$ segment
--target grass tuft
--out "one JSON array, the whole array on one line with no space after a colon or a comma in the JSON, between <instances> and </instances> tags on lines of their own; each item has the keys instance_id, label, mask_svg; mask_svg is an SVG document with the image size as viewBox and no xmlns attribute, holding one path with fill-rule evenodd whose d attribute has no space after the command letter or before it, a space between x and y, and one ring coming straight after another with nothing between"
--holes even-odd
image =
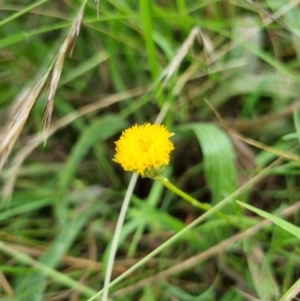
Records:
<instances>
[{"instance_id":1,"label":"grass tuft","mask_svg":"<svg viewBox=\"0 0 300 301\"><path fill-rule=\"evenodd\" d=\"M103 1L71 0L65 1L2 1L0 5L0 167L1 202L0 223L0 300L62 300L81 301L102 299L123 301L144 300L208 300L229 301L251 300L286 301L300 299L299 266L300 175L299 131L300 127L299 72L300 40L299 1L168 1ZM154 179L133 177L113 162L116 142L126 127L147 122L164 124L175 135L170 138L175 147L171 157L171 162L162 175Z\"/></svg>"}]
</instances>

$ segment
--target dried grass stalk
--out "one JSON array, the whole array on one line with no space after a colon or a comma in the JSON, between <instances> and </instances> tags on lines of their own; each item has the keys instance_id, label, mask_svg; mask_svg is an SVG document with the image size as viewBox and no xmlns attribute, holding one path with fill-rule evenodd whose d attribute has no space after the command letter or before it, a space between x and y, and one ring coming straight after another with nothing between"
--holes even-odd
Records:
<instances>
[{"instance_id":1,"label":"dried grass stalk","mask_svg":"<svg viewBox=\"0 0 300 301\"><path fill-rule=\"evenodd\" d=\"M6 163L11 152L23 128L34 105L42 93L48 94L48 99L43 120L43 126L44 132L49 128L53 111L55 94L59 83L65 57L69 54L72 54L79 31L82 23L86 1L84 1L75 20L52 63L42 78L31 88L26 87L15 100L11 110L10 111L11 120L0 139L0 172Z\"/></svg>"},{"instance_id":2,"label":"dried grass stalk","mask_svg":"<svg viewBox=\"0 0 300 301\"><path fill-rule=\"evenodd\" d=\"M24 161L28 156L36 147L42 143L44 139L52 135L57 131L65 127L70 124L75 120L80 117L100 110L106 108L111 105L129 98L139 96L147 92L148 88L146 87L142 87L136 89L124 92L109 96L93 103L85 106L76 111L73 112L56 121L46 130L44 134L38 133L31 137L23 147L17 154L12 162L10 167L7 171L6 179L5 180L2 191L2 195L3 199L10 199L18 173Z\"/></svg>"},{"instance_id":3,"label":"dried grass stalk","mask_svg":"<svg viewBox=\"0 0 300 301\"><path fill-rule=\"evenodd\" d=\"M164 69L159 78L159 82L160 81L164 78L163 86L167 84L168 81L175 72L180 65L182 61L186 56L197 36L201 36L201 30L198 26L194 26L196 27L193 27L189 34L187 38L181 46L177 53L172 60L168 66Z\"/></svg>"},{"instance_id":4,"label":"dried grass stalk","mask_svg":"<svg viewBox=\"0 0 300 301\"><path fill-rule=\"evenodd\" d=\"M43 128L44 132L49 128L53 111L55 94L58 87L59 82L61 74L63 68L64 60L67 55L71 55L73 51L77 37L78 37L83 18L84 12L83 7L75 21L67 36L59 50L55 60L54 66L50 77L49 90L47 103L43 120Z\"/></svg>"},{"instance_id":5,"label":"dried grass stalk","mask_svg":"<svg viewBox=\"0 0 300 301\"><path fill-rule=\"evenodd\" d=\"M30 94L23 100L23 104L19 106L19 107L16 113L7 129L1 138L0 147L0 171L2 170L16 142L28 118L30 112L34 104L42 92L43 89L48 78L44 77L38 83L32 90Z\"/></svg>"}]
</instances>

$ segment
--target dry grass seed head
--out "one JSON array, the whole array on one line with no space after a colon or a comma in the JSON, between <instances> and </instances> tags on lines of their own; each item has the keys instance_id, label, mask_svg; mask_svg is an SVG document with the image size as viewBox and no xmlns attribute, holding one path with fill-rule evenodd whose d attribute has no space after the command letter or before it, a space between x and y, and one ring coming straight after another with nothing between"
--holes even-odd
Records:
<instances>
[{"instance_id":1,"label":"dry grass seed head","mask_svg":"<svg viewBox=\"0 0 300 301\"><path fill-rule=\"evenodd\" d=\"M63 67L64 59L67 55L72 53L83 19L85 3L84 3L68 34L58 52L53 62L48 69L45 74L32 89L26 87L16 99L11 109L12 119L3 135L1 136L0 145L0 172L6 163L11 152L27 120L33 106L39 98L41 94L47 90L47 83L49 83L48 99L43 120L44 133L49 128L53 111L55 94L57 89Z\"/></svg>"}]
</instances>

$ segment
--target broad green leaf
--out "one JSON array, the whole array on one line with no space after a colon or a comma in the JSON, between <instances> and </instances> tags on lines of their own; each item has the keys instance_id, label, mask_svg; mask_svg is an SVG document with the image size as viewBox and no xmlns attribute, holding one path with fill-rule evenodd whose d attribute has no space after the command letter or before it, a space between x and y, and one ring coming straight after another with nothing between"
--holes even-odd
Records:
<instances>
[{"instance_id":1,"label":"broad green leaf","mask_svg":"<svg viewBox=\"0 0 300 301\"><path fill-rule=\"evenodd\" d=\"M193 123L177 128L181 131L192 130L195 134L200 144L202 150L204 163L204 171L207 182L213 196L213 203L215 204L234 191L237 186L237 182L236 169L234 163L235 156L231 140L226 133L214 124L206 123Z\"/></svg>"}]
</instances>

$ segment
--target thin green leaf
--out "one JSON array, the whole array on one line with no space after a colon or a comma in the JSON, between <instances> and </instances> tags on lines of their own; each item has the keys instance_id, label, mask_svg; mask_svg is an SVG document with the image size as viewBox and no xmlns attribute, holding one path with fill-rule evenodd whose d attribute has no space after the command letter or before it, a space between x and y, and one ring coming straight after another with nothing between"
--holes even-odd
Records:
<instances>
[{"instance_id":1,"label":"thin green leaf","mask_svg":"<svg viewBox=\"0 0 300 301\"><path fill-rule=\"evenodd\" d=\"M17 300L25 300L40 301L45 300L44 295L44 291L46 287L46 279L45 275L49 275L47 271L42 267L46 266L52 269L57 267L61 260L75 240L83 227L95 212L95 208L91 207L84 212L82 212L66 225L44 253L39 260L42 265L40 269L41 273L37 273L28 276L24 275L17 281L20 285L16 290L16 295L21 297ZM58 283L60 279L61 278L57 278Z\"/></svg>"},{"instance_id":2,"label":"thin green leaf","mask_svg":"<svg viewBox=\"0 0 300 301\"><path fill-rule=\"evenodd\" d=\"M284 230L299 238L300 238L300 228L299 228L292 224L272 214L266 212L262 210L245 203L238 201L236 201L238 204L246 208L251 211L252 211L265 218L272 221L275 224L280 227Z\"/></svg>"},{"instance_id":3,"label":"thin green leaf","mask_svg":"<svg viewBox=\"0 0 300 301\"><path fill-rule=\"evenodd\" d=\"M81 161L90 149L97 141L102 141L112 136L118 132L122 129L126 127L127 124L124 119L117 116L110 115L97 120L93 124L84 131L73 148L64 168L62 170L59 176L58 188L59 196L56 203L56 213L58 218L62 223L66 222L67 214L67 210L63 201L63 196L65 193L69 184L70 184L75 175L77 168Z\"/></svg>"},{"instance_id":4,"label":"thin green leaf","mask_svg":"<svg viewBox=\"0 0 300 301\"><path fill-rule=\"evenodd\" d=\"M153 2L149 1L140 0L140 3L141 15L144 28L145 41L147 52L149 63L150 69L152 76L152 80L154 81L158 78L159 72L158 66L157 57L155 46L153 38L153 30L151 14L152 7L152 3Z\"/></svg>"},{"instance_id":5,"label":"thin green leaf","mask_svg":"<svg viewBox=\"0 0 300 301\"><path fill-rule=\"evenodd\" d=\"M300 279L298 279L290 289L281 297L279 301L289 301L293 300L293 298L297 297L300 291Z\"/></svg>"},{"instance_id":6,"label":"thin green leaf","mask_svg":"<svg viewBox=\"0 0 300 301\"><path fill-rule=\"evenodd\" d=\"M0 22L0 27L14 20L30 11L51 0L41 0L31 5L25 6L25 8L15 13L9 17L5 19Z\"/></svg>"},{"instance_id":7,"label":"thin green leaf","mask_svg":"<svg viewBox=\"0 0 300 301\"><path fill-rule=\"evenodd\" d=\"M54 201L51 199L44 199L42 200L36 201L26 204L14 207L4 211L0 213L0 221L11 218L12 217L16 215L23 214L25 213L34 211L49 205Z\"/></svg>"}]
</instances>

